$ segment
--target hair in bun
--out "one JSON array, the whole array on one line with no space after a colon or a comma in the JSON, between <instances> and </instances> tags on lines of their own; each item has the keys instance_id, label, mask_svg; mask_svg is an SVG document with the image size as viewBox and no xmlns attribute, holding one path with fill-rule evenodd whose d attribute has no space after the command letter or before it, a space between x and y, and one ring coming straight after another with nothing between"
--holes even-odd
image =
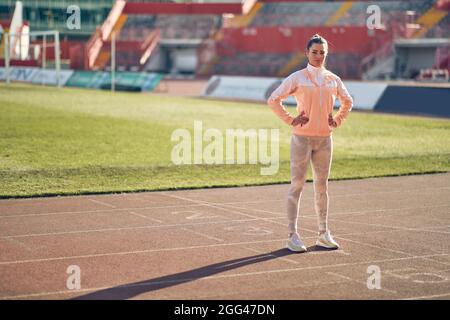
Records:
<instances>
[{"instance_id":1,"label":"hair in bun","mask_svg":"<svg viewBox=\"0 0 450 320\"><path fill-rule=\"evenodd\" d=\"M328 43L326 39L320 35L316 33L310 38L307 44L306 49L309 50L314 43L320 44L324 44L325 45L328 47Z\"/></svg>"}]
</instances>

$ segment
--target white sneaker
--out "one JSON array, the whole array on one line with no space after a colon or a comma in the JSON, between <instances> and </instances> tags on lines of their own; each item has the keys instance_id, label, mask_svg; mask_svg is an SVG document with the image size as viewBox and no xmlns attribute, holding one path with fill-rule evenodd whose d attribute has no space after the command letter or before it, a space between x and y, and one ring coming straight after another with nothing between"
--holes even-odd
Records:
<instances>
[{"instance_id":1,"label":"white sneaker","mask_svg":"<svg viewBox=\"0 0 450 320\"><path fill-rule=\"evenodd\" d=\"M339 248L339 244L334 240L329 231L328 229L326 232L320 235L316 242L316 245L322 247L330 249L337 249Z\"/></svg>"},{"instance_id":2,"label":"white sneaker","mask_svg":"<svg viewBox=\"0 0 450 320\"><path fill-rule=\"evenodd\" d=\"M287 242L287 248L292 251L295 252L306 252L307 250L305 245L301 240L298 234L299 233L293 233L289 238Z\"/></svg>"}]
</instances>

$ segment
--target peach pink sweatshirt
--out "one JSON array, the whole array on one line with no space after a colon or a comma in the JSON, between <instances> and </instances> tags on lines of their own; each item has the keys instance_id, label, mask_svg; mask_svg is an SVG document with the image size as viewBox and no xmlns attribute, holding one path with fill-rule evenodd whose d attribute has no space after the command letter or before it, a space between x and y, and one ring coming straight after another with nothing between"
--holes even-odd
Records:
<instances>
[{"instance_id":1,"label":"peach pink sweatshirt","mask_svg":"<svg viewBox=\"0 0 450 320\"><path fill-rule=\"evenodd\" d=\"M297 111L299 115L303 110L310 121L304 125L298 125L293 128L293 133L297 135L306 136L331 136L333 128L328 125L328 115L332 112L336 97L340 100L341 105L334 119L339 127L346 118L353 105L353 100L339 77L325 68L316 68L309 64L306 68L293 73L287 77L277 89L272 93L267 102L276 115L290 126L295 117L290 114L283 105L282 101L292 94L295 98L297 103Z\"/></svg>"}]
</instances>

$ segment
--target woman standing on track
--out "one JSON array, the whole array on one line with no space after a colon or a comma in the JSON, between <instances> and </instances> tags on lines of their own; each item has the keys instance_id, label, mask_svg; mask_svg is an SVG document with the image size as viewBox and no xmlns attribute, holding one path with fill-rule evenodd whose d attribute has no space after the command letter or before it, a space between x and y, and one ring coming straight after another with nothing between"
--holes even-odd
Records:
<instances>
[{"instance_id":1,"label":"woman standing on track","mask_svg":"<svg viewBox=\"0 0 450 320\"><path fill-rule=\"evenodd\" d=\"M315 209L318 220L318 232L317 246L333 249L339 248L338 244L331 235L327 223L329 202L327 189L333 149L332 132L341 125L346 118L353 105L352 99L340 78L325 68L325 62L328 52L328 43L324 38L316 34L307 42L306 53L309 62L306 68L295 72L288 76L276 90L272 93L267 102L276 115L287 124L293 127L290 150L291 164L291 182L287 202L287 209L289 236L287 246L291 251L300 252L306 251L306 246L301 240L297 230L297 221L301 195L310 161L312 162L314 181ZM281 102L292 94L297 102L297 111L299 115L295 117L288 112ZM336 97L340 100L341 106L333 119L333 108Z\"/></svg>"}]
</instances>

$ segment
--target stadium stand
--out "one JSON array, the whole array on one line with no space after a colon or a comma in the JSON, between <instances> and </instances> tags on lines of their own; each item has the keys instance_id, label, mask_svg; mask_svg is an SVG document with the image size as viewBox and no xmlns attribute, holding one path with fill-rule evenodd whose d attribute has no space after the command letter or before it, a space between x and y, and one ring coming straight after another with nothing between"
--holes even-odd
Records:
<instances>
[{"instance_id":1,"label":"stadium stand","mask_svg":"<svg viewBox=\"0 0 450 320\"><path fill-rule=\"evenodd\" d=\"M154 28L158 28L162 30L162 39L205 39L209 37L211 33L219 27L220 27L220 17L215 15L197 15L158 15L155 21Z\"/></svg>"},{"instance_id":2,"label":"stadium stand","mask_svg":"<svg viewBox=\"0 0 450 320\"><path fill-rule=\"evenodd\" d=\"M69 33L56 17L53 27L61 30L61 44L63 59L69 61L72 69L104 70L110 63L111 35L115 30L117 45L116 56L118 67L127 70L149 70L146 65L156 64L156 53L151 58L148 52L156 52L164 57L160 59L167 65L160 68L162 72L177 72L172 63L164 62L175 56L174 51L188 48L196 51L197 65L193 71L199 77L208 77L215 74L270 76L284 76L305 65L304 44L313 33L321 33L331 42L328 66L345 77L353 79L360 79L378 72L376 67L382 62L391 61L394 54L393 44L397 39L450 38L450 18L446 0L376 1L283 1L271 0L245 1L250 4L245 12L237 1L231 11L224 4L214 9L201 7L200 1L185 2L172 0L144 1L135 0L121 1L106 0L96 7L91 0L73 1L83 9L83 30ZM44 25L46 12L54 17L62 5L57 1L44 1L38 6L36 1L24 0L24 14L33 30L50 27ZM375 3L381 11L381 25L379 30L369 30L366 25L368 16L367 7ZM436 66L445 65L445 54L440 54ZM0 0L0 10L12 1ZM194 3L200 5L195 9L200 11L192 11ZM86 38L86 30L90 33L90 39ZM7 15L3 11L0 19Z\"/></svg>"},{"instance_id":3,"label":"stadium stand","mask_svg":"<svg viewBox=\"0 0 450 320\"><path fill-rule=\"evenodd\" d=\"M414 0L410 1L381 1L377 2L359 1L345 2L341 1L321 3L316 1L300 2L265 1L249 23L239 28L242 34L252 32L259 36L243 38L236 32L230 36L233 23L225 22L229 27L222 32L223 36L217 41L215 51L218 56L202 75L215 73L230 74L244 74L249 71L252 75L283 76L304 65L303 48L299 47L298 43L304 44L306 37L295 38L295 33L300 29L308 30L310 34L316 33L312 28L326 37L331 42L328 66L345 77L355 79L361 79L365 73L379 63L393 57L393 44L395 39L408 38L450 38L450 18L447 12L435 9L436 1L430 0ZM381 10L381 30L367 30L366 23L368 15L367 9L370 4L376 4ZM345 31L351 27L353 42L346 44L346 48L336 48L342 41L338 34ZM266 33L269 27L284 29L286 37L283 42L282 36ZM367 37L355 34L356 27L364 28ZM266 47L261 47L261 38L266 39ZM297 45L292 45L292 37L298 41ZM288 50L280 53L280 47ZM372 45L360 46L364 42Z\"/></svg>"},{"instance_id":4,"label":"stadium stand","mask_svg":"<svg viewBox=\"0 0 450 320\"><path fill-rule=\"evenodd\" d=\"M341 3L327 3L326 5L315 2L310 2L292 3L288 2L282 3L266 3L250 25L255 27L262 26L323 26L331 15L341 6Z\"/></svg>"}]
</instances>

